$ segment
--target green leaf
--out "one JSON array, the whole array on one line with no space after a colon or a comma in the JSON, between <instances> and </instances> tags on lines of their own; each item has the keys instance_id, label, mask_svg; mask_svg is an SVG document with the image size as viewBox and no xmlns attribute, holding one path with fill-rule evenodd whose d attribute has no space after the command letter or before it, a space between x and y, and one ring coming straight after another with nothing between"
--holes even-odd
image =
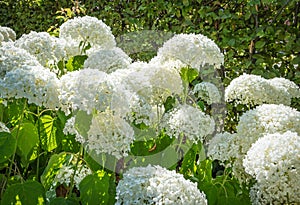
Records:
<instances>
[{"instance_id":1,"label":"green leaf","mask_svg":"<svg viewBox=\"0 0 300 205\"><path fill-rule=\"evenodd\" d=\"M8 187L3 196L1 203L1 205L15 204L30 205L40 205L45 204L45 191L42 185L39 183L35 181L27 181L27 182L15 184Z\"/></svg>"},{"instance_id":2,"label":"green leaf","mask_svg":"<svg viewBox=\"0 0 300 205\"><path fill-rule=\"evenodd\" d=\"M92 116L91 114L88 114L84 111L79 111L76 113L75 120L75 127L82 137L87 137L87 133L89 130L91 124Z\"/></svg>"},{"instance_id":3,"label":"green leaf","mask_svg":"<svg viewBox=\"0 0 300 205\"><path fill-rule=\"evenodd\" d=\"M175 97L173 97L169 96L169 98L168 96L164 104L165 112L167 112L172 109L175 105L176 99L175 101Z\"/></svg>"},{"instance_id":4,"label":"green leaf","mask_svg":"<svg viewBox=\"0 0 300 205\"><path fill-rule=\"evenodd\" d=\"M8 103L7 110L8 119L10 119L10 123L14 126L18 124L19 120L20 120L23 113L24 102L21 98L21 100L15 100L11 102Z\"/></svg>"},{"instance_id":5,"label":"green leaf","mask_svg":"<svg viewBox=\"0 0 300 205\"><path fill-rule=\"evenodd\" d=\"M212 161L207 159L208 160L204 160L200 162L200 167L199 165L197 172L198 170L198 175L199 181L209 181L209 182L213 179L212 176Z\"/></svg>"},{"instance_id":6,"label":"green leaf","mask_svg":"<svg viewBox=\"0 0 300 205\"><path fill-rule=\"evenodd\" d=\"M218 205L218 199L217 195L218 191L217 187L214 186L210 183L204 183L203 186L200 187L200 190L203 190L205 192L207 200L208 200L208 204L211 205Z\"/></svg>"},{"instance_id":7,"label":"green leaf","mask_svg":"<svg viewBox=\"0 0 300 205\"><path fill-rule=\"evenodd\" d=\"M16 138L12 135L10 133L4 132L0 132L0 163L4 162L5 161L11 156L13 155L16 147Z\"/></svg>"},{"instance_id":8,"label":"green leaf","mask_svg":"<svg viewBox=\"0 0 300 205\"><path fill-rule=\"evenodd\" d=\"M59 198L55 198L50 201L50 205L79 205L80 203L74 199L72 198L67 198L57 197Z\"/></svg>"},{"instance_id":9,"label":"green leaf","mask_svg":"<svg viewBox=\"0 0 300 205\"><path fill-rule=\"evenodd\" d=\"M107 173L103 171L99 171L91 175L87 176L80 182L79 186L80 192L80 197L83 205L87 204L85 205L92 204L108 204L110 196L109 195L109 184L110 178Z\"/></svg>"},{"instance_id":10,"label":"green leaf","mask_svg":"<svg viewBox=\"0 0 300 205\"><path fill-rule=\"evenodd\" d=\"M196 162L196 155L199 154L200 150L199 151L200 146L196 144L193 144L192 146L187 152L184 156L184 159L183 159L180 171L182 174L191 173L189 172L193 173L195 168Z\"/></svg>"},{"instance_id":11,"label":"green leaf","mask_svg":"<svg viewBox=\"0 0 300 205\"><path fill-rule=\"evenodd\" d=\"M52 155L42 175L41 176L41 182L47 191L49 189L52 184L52 182L60 168L60 167L71 159L72 155L64 152L61 153Z\"/></svg>"},{"instance_id":12,"label":"green leaf","mask_svg":"<svg viewBox=\"0 0 300 205\"><path fill-rule=\"evenodd\" d=\"M68 71L75 71L80 69L84 67L83 66L85 61L88 57L87 55L76 55L78 56L74 56L70 58L66 64L66 67Z\"/></svg>"},{"instance_id":13,"label":"green leaf","mask_svg":"<svg viewBox=\"0 0 300 205\"><path fill-rule=\"evenodd\" d=\"M197 104L202 111L205 112L205 105L203 101L199 101Z\"/></svg>"},{"instance_id":14,"label":"green leaf","mask_svg":"<svg viewBox=\"0 0 300 205\"><path fill-rule=\"evenodd\" d=\"M19 126L14 129L13 129L11 134L15 137L16 137L17 141L18 154L26 161L30 159L32 153L34 148L39 142L39 138L37 129L34 124L33 124L29 122L27 123L23 123Z\"/></svg>"},{"instance_id":15,"label":"green leaf","mask_svg":"<svg viewBox=\"0 0 300 205\"><path fill-rule=\"evenodd\" d=\"M255 44L255 48L259 49L263 47L266 43L265 41L261 40L259 42L258 40Z\"/></svg>"},{"instance_id":16,"label":"green leaf","mask_svg":"<svg viewBox=\"0 0 300 205\"><path fill-rule=\"evenodd\" d=\"M185 68L181 68L180 73L181 77L184 82L186 82L190 83L197 78L199 74L197 70L192 68L184 67Z\"/></svg>"},{"instance_id":17,"label":"green leaf","mask_svg":"<svg viewBox=\"0 0 300 205\"><path fill-rule=\"evenodd\" d=\"M162 151L168 147L174 140L174 138L170 138L170 137L166 135L162 135L158 137L158 138L146 140L134 141L131 146L131 154L135 156L144 156L153 155L158 153Z\"/></svg>"},{"instance_id":18,"label":"green leaf","mask_svg":"<svg viewBox=\"0 0 300 205\"><path fill-rule=\"evenodd\" d=\"M183 5L185 6L189 6L189 1L187 0L183 0Z\"/></svg>"},{"instance_id":19,"label":"green leaf","mask_svg":"<svg viewBox=\"0 0 300 205\"><path fill-rule=\"evenodd\" d=\"M43 116L39 118L39 122L41 135L41 141L42 149L49 152L50 151L51 151L57 147L56 138L56 129L57 129L54 125L54 119L49 115L43 115Z\"/></svg>"}]
</instances>

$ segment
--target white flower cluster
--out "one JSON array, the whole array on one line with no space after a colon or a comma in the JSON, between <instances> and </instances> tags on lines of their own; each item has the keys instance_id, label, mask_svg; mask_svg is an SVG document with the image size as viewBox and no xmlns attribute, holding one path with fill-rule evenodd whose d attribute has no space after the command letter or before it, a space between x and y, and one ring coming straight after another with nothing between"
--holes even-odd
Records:
<instances>
[{"instance_id":1,"label":"white flower cluster","mask_svg":"<svg viewBox=\"0 0 300 205\"><path fill-rule=\"evenodd\" d=\"M75 137L76 141L77 141L83 144L85 142L85 138L81 135L80 134L78 130L76 128L76 124L75 126L76 120L76 116L73 116L67 120L65 124L65 126L63 130L63 132L65 135L72 134L70 135L75 135Z\"/></svg>"},{"instance_id":2,"label":"white flower cluster","mask_svg":"<svg viewBox=\"0 0 300 205\"><path fill-rule=\"evenodd\" d=\"M78 164L76 168L72 163L71 165L62 165L59 170L54 179L53 178L52 187L51 185L50 189L55 189L58 185L63 184L67 186L70 186L73 175L74 176L73 180L74 186L76 186L78 188L81 181L88 175L92 174L92 172L88 166L82 164ZM75 170L75 168L76 169L76 173ZM75 175L74 174L75 171Z\"/></svg>"},{"instance_id":3,"label":"white flower cluster","mask_svg":"<svg viewBox=\"0 0 300 205\"><path fill-rule=\"evenodd\" d=\"M232 80L228 87L226 87L225 92L225 99L227 102L234 101L237 103L243 104L258 105L266 103L271 104L278 104L291 105L291 98L295 98L300 97L300 88L293 82L283 78L276 78L268 80L260 76L249 74L244 74Z\"/></svg>"},{"instance_id":4,"label":"white flower cluster","mask_svg":"<svg viewBox=\"0 0 300 205\"><path fill-rule=\"evenodd\" d=\"M284 105L264 104L244 113L240 118L240 120L237 126L237 132L233 134L225 133L218 134L209 142L208 151L208 156L213 159L220 160L223 165L232 167L234 176L242 183L248 183L253 177L247 173L243 165L243 161L248 151L255 142L266 134L276 134L274 133L282 134L288 131L294 132L300 134L300 112L290 107Z\"/></svg>"},{"instance_id":5,"label":"white flower cluster","mask_svg":"<svg viewBox=\"0 0 300 205\"><path fill-rule=\"evenodd\" d=\"M87 133L87 139L79 140L84 142L83 144L87 146L89 150L94 150L98 154L103 153L107 153L112 155L119 159L123 157L128 155L128 151L130 150L130 146L134 139L134 131L130 124L120 117L112 114L114 113L107 111L93 115L92 121L88 132Z\"/></svg>"},{"instance_id":6,"label":"white flower cluster","mask_svg":"<svg viewBox=\"0 0 300 205\"><path fill-rule=\"evenodd\" d=\"M165 42L163 46L158 51L157 57L159 58L161 62L172 60L179 60L186 65L196 69L199 71L205 64L212 65L218 68L224 61L224 57L219 48L212 40L200 34L177 34L169 40Z\"/></svg>"},{"instance_id":7,"label":"white flower cluster","mask_svg":"<svg viewBox=\"0 0 300 205\"><path fill-rule=\"evenodd\" d=\"M242 115L239 122L237 126L237 134L234 141L234 145L232 145L234 152L234 156L231 158L236 158L233 164L233 171L236 177L241 181L247 181L251 178L245 173L243 165L243 159L250 148L258 139L262 137L266 134L283 133L289 131L295 132L300 134L300 112L290 107L284 105L264 104L259 106L252 110L248 111Z\"/></svg>"},{"instance_id":8,"label":"white flower cluster","mask_svg":"<svg viewBox=\"0 0 300 205\"><path fill-rule=\"evenodd\" d=\"M10 132L9 128L5 127L7 126L2 122L0 122L0 132L6 132L10 133Z\"/></svg>"},{"instance_id":9,"label":"white flower cluster","mask_svg":"<svg viewBox=\"0 0 300 205\"><path fill-rule=\"evenodd\" d=\"M106 99L106 93L110 91L110 90L105 83L107 78L107 74L98 70L92 69L84 69L67 73L60 78L61 86L60 91L61 95L59 96L62 108L62 109L67 115L72 111L79 109L88 113L90 113L99 106L103 103L107 107L110 99ZM98 106L96 105L98 101Z\"/></svg>"},{"instance_id":10,"label":"white flower cluster","mask_svg":"<svg viewBox=\"0 0 300 205\"><path fill-rule=\"evenodd\" d=\"M16 39L16 35L15 31L8 27L4 27L0 26L0 44L1 46L1 42L6 42L15 41Z\"/></svg>"},{"instance_id":11,"label":"white flower cluster","mask_svg":"<svg viewBox=\"0 0 300 205\"><path fill-rule=\"evenodd\" d=\"M84 68L98 69L99 70L107 73L111 73L119 69L123 69L127 68L130 64L132 60L131 59L123 50L117 47L115 47L109 50L103 50L105 49L95 51L89 55L85 62L84 63Z\"/></svg>"},{"instance_id":12,"label":"white flower cluster","mask_svg":"<svg viewBox=\"0 0 300 205\"><path fill-rule=\"evenodd\" d=\"M214 104L212 103L217 103L221 102L221 95L218 89L213 83L207 82L202 82L195 85L193 90L193 94L196 94L197 97L205 101L209 105Z\"/></svg>"},{"instance_id":13,"label":"white flower cluster","mask_svg":"<svg viewBox=\"0 0 300 205\"><path fill-rule=\"evenodd\" d=\"M253 204L291 204L300 202L300 192L299 188L300 180L300 136L294 132L288 131L282 134L277 133L273 134L267 134L256 141L248 151L243 163L246 172L256 179L257 183L251 192L251 197Z\"/></svg>"},{"instance_id":14,"label":"white flower cluster","mask_svg":"<svg viewBox=\"0 0 300 205\"><path fill-rule=\"evenodd\" d=\"M100 111L104 111L108 109L114 110L117 114L126 116L125 115L130 112L130 105L129 105L131 94L130 92L126 90L122 84L114 83L112 78L104 72L100 71L96 69L91 69L87 68L81 70L70 72L62 76L60 80L61 84L60 93L62 94L59 96L60 100L62 109L68 115L71 111L80 110L85 111L89 114L96 110Z\"/></svg>"},{"instance_id":15,"label":"white flower cluster","mask_svg":"<svg viewBox=\"0 0 300 205\"><path fill-rule=\"evenodd\" d=\"M89 167L84 164L80 163L76 164L78 165L76 167L74 162L70 162L72 163L67 163L62 165L57 172L55 176L52 180L52 183L49 189L45 193L47 201L49 202L54 199L57 198L57 188L61 185L63 185L65 190L70 190L71 183L73 182L73 186L76 187L79 191L80 187L79 185L84 178L89 175L93 173L92 172Z\"/></svg>"},{"instance_id":16,"label":"white flower cluster","mask_svg":"<svg viewBox=\"0 0 300 205\"><path fill-rule=\"evenodd\" d=\"M190 105L184 104L185 105L180 105L169 112L165 115L162 123L167 135L171 137L175 137L180 138L178 137L186 136L190 140L195 143L199 142L203 142L204 138L208 135L213 133L215 129L215 122L211 117L200 110Z\"/></svg>"},{"instance_id":17,"label":"white flower cluster","mask_svg":"<svg viewBox=\"0 0 300 205\"><path fill-rule=\"evenodd\" d=\"M149 165L146 167L136 167L132 168L125 173L124 172L123 178L119 182L117 189L116 199L117 199L116 205L150 204L164 205L171 204L184 205L188 204L207 205L207 200L205 194L197 188L197 184L185 179L183 175L179 174L174 171L170 171L166 169L159 166L153 166Z\"/></svg>"},{"instance_id":18,"label":"white flower cluster","mask_svg":"<svg viewBox=\"0 0 300 205\"><path fill-rule=\"evenodd\" d=\"M127 84L131 90L138 94L150 104L155 105L163 104L168 97L174 95L182 95L183 91L182 81L179 73L176 69L164 66L158 63L150 63L138 62L130 65L129 68L133 71L124 78L125 85Z\"/></svg>"},{"instance_id":19,"label":"white flower cluster","mask_svg":"<svg viewBox=\"0 0 300 205\"><path fill-rule=\"evenodd\" d=\"M118 86L119 85L125 89L125 90L130 93L127 94L129 101L130 112L128 116L130 121L136 123L136 124L145 123L146 125L150 125L156 117L155 113L153 113L153 106L148 102L146 98L142 97L138 91L134 91L135 87L134 78L133 76L138 76L137 72L139 68L134 68L133 69L132 64L128 66L131 68L123 69L119 69L109 74L109 76L114 85ZM146 85L150 86L149 82L143 82L145 86ZM140 76L140 78L146 79L145 76ZM131 81L134 86L131 86ZM132 78L132 81L128 80ZM135 64L137 63L132 63ZM149 97L148 95L147 98Z\"/></svg>"},{"instance_id":20,"label":"white flower cluster","mask_svg":"<svg viewBox=\"0 0 300 205\"><path fill-rule=\"evenodd\" d=\"M67 21L60 26L60 30L59 37L63 39L67 42L66 49L67 55L70 56L80 55L82 50L81 50L80 46L87 46L89 42L93 49L97 48L100 49L110 49L116 46L115 38L114 37L109 26L108 26L100 20L94 17L86 16L82 17L76 17Z\"/></svg>"},{"instance_id":21,"label":"white flower cluster","mask_svg":"<svg viewBox=\"0 0 300 205\"><path fill-rule=\"evenodd\" d=\"M88 175L92 174L92 171L86 165L78 164L77 169L74 165L63 165L59 170L54 179L52 183L54 187L58 184L64 184L68 186L70 185L71 181L73 176L74 175L74 184L76 186L79 188L79 185L82 180ZM76 172L75 172L75 167L76 169ZM75 176L74 173L74 171L75 173Z\"/></svg>"},{"instance_id":22,"label":"white flower cluster","mask_svg":"<svg viewBox=\"0 0 300 205\"><path fill-rule=\"evenodd\" d=\"M19 39L15 41L15 46L22 48L29 52L32 55L36 57L41 64L42 65L49 68L57 63L65 57L66 55L64 48L65 41L59 38L54 37L50 36L50 34L46 32L38 32L32 31L28 34L23 34Z\"/></svg>"},{"instance_id":23,"label":"white flower cluster","mask_svg":"<svg viewBox=\"0 0 300 205\"><path fill-rule=\"evenodd\" d=\"M59 94L59 81L56 75L48 69L41 66L33 66L23 65L17 69L7 72L4 78L0 79L0 97L6 99L13 98L17 99L22 98L28 99L28 103L33 103L39 106L44 106L47 108L55 109L59 107L59 102L58 98Z\"/></svg>"},{"instance_id":24,"label":"white flower cluster","mask_svg":"<svg viewBox=\"0 0 300 205\"><path fill-rule=\"evenodd\" d=\"M7 72L18 69L23 66L36 66L40 65L37 59L25 50L21 48L15 47L13 43L9 42L7 43L3 43L0 47L0 78L4 78Z\"/></svg>"},{"instance_id":25,"label":"white flower cluster","mask_svg":"<svg viewBox=\"0 0 300 205\"><path fill-rule=\"evenodd\" d=\"M291 131L300 134L300 112L295 109L288 106L282 105L266 104L258 106L254 109L248 111L242 115L237 126L237 132L239 136L237 139L238 140L237 144L241 146L241 150L243 154L246 153L254 142L265 134L282 133L287 131Z\"/></svg>"},{"instance_id":26,"label":"white flower cluster","mask_svg":"<svg viewBox=\"0 0 300 205\"><path fill-rule=\"evenodd\" d=\"M236 133L233 134L226 132L222 133L219 133L214 136L209 142L209 145L207 149L207 156L209 157L213 160L219 160L222 165L227 165L226 161L227 162L231 162L233 160L232 158L234 155L235 149L233 148L234 144L235 136L236 138ZM230 163L227 164L230 166Z\"/></svg>"},{"instance_id":27,"label":"white flower cluster","mask_svg":"<svg viewBox=\"0 0 300 205\"><path fill-rule=\"evenodd\" d=\"M278 77L270 79L267 81L274 87L278 88L279 90L283 90L289 94L291 98L299 98L300 96L300 89L298 85L297 85L293 82L287 79L283 78L276 78Z\"/></svg>"}]
</instances>

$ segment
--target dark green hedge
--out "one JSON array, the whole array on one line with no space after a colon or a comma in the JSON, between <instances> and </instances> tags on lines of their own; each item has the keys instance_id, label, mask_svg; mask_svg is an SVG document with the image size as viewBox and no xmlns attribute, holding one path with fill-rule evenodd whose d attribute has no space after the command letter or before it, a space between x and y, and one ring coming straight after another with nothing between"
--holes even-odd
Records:
<instances>
[{"instance_id":1,"label":"dark green hedge","mask_svg":"<svg viewBox=\"0 0 300 205\"><path fill-rule=\"evenodd\" d=\"M111 1L84 0L80 1L54 0L5 0L0 2L0 25L13 28L18 36L31 30L52 32L67 19L73 16L86 15L94 16L102 20L111 27L114 35L118 36L132 31L143 30L156 30L177 33L201 33L215 40L225 55L226 59L222 75L227 77L223 79L226 85L234 78L244 72L262 75L267 78L278 76L289 78L300 85L300 68L294 65L300 63L300 30L299 25L300 11L300 3L296 0L237 0L233 1L225 0L218 1L204 0L177 0L171 1L155 0L143 0L131 1L127 0Z\"/></svg>"}]
</instances>

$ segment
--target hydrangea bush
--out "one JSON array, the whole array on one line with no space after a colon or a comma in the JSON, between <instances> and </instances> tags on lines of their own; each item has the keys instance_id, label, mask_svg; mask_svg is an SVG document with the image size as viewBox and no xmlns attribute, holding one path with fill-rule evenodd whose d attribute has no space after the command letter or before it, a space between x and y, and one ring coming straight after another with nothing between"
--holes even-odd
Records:
<instances>
[{"instance_id":1,"label":"hydrangea bush","mask_svg":"<svg viewBox=\"0 0 300 205\"><path fill-rule=\"evenodd\" d=\"M68 20L60 26L59 37L54 37L45 32L31 32L16 39L14 31L5 27L0 27L0 163L1 204L103 204L262 204L299 203L299 161L300 112L291 107L291 100L300 97L300 87L291 81L281 78L265 79L260 76L245 74L235 79L224 89L217 71L224 62L224 57L217 44L207 37L200 34L176 34L163 45L149 62L134 61L117 44L109 26L94 17L84 16ZM240 117L235 130L229 132L224 125L225 104L233 106L246 105L248 109ZM35 190L34 194L25 190Z\"/></svg>"}]
</instances>

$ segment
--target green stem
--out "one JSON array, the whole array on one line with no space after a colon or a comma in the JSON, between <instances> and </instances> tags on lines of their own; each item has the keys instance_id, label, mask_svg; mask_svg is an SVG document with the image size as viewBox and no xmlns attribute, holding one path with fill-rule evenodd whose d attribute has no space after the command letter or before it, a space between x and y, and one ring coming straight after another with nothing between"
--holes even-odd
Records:
<instances>
[{"instance_id":1,"label":"green stem","mask_svg":"<svg viewBox=\"0 0 300 205\"><path fill-rule=\"evenodd\" d=\"M76 174L76 172L78 168L79 161L80 161L83 155L83 145L82 147L81 145L80 150L77 157L74 171L71 178L70 189L67 195L69 197L73 197L70 195L72 195L74 188L75 183L74 179Z\"/></svg>"},{"instance_id":2,"label":"green stem","mask_svg":"<svg viewBox=\"0 0 300 205\"><path fill-rule=\"evenodd\" d=\"M36 172L36 177L38 181L39 178L39 174L40 158L40 153L41 141L41 137L40 122L40 114L41 114L38 106L37 108L38 124L38 135L39 141L37 149L37 168L36 166L37 171Z\"/></svg>"}]
</instances>

